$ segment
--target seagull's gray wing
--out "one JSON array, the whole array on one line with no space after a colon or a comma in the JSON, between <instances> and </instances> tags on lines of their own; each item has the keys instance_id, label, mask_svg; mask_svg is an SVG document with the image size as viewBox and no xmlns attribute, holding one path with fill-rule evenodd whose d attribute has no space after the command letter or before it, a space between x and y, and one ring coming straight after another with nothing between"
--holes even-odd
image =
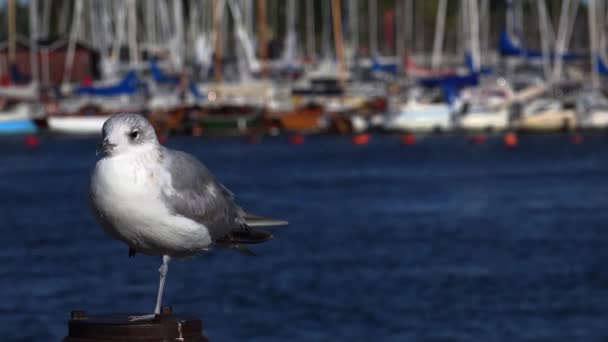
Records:
<instances>
[{"instance_id":1,"label":"seagull's gray wing","mask_svg":"<svg viewBox=\"0 0 608 342\"><path fill-rule=\"evenodd\" d=\"M183 152L168 149L163 147L163 167L169 173L171 181L167 184L162 184L163 188L161 192L164 203L172 211L206 226L214 243L227 247L237 249L251 255L251 252L241 244L259 243L273 238L271 233L259 230L252 227L287 225L286 221L262 217L247 213L235 203L233 193L215 179L209 170L193 156Z\"/></svg>"},{"instance_id":2,"label":"seagull's gray wing","mask_svg":"<svg viewBox=\"0 0 608 342\"><path fill-rule=\"evenodd\" d=\"M246 229L246 221L242 216L243 210L235 204L233 194L215 179L209 170L194 157L184 152L163 148L163 166L170 176L170 183L162 185L161 197L168 208L178 214L200 223L206 226L214 242L226 236L235 231L242 231Z\"/></svg>"}]
</instances>

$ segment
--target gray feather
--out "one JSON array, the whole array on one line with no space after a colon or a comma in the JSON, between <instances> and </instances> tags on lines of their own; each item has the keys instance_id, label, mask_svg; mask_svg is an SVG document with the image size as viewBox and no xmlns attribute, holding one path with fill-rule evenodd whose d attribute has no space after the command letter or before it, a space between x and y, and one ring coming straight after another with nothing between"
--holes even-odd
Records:
<instances>
[{"instance_id":1,"label":"gray feather","mask_svg":"<svg viewBox=\"0 0 608 342\"><path fill-rule=\"evenodd\" d=\"M234 231L243 231L247 222L241 217L242 209L235 204L233 196L223 185L219 183L207 168L194 157L186 153L163 148L164 167L170 174L174 192L162 192L163 200L168 207L176 213L205 225L209 232L214 242Z\"/></svg>"}]
</instances>

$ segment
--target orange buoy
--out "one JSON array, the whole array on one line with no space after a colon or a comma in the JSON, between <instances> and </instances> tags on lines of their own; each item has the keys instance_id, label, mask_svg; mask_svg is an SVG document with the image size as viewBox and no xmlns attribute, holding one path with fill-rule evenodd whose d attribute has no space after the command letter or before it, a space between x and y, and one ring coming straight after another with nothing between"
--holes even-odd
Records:
<instances>
[{"instance_id":1,"label":"orange buoy","mask_svg":"<svg viewBox=\"0 0 608 342\"><path fill-rule=\"evenodd\" d=\"M471 144L480 145L485 143L486 142L486 138L485 135L479 134L475 135L473 135L469 140L469 141Z\"/></svg>"},{"instance_id":2,"label":"orange buoy","mask_svg":"<svg viewBox=\"0 0 608 342\"><path fill-rule=\"evenodd\" d=\"M581 135L575 134L570 137L570 142L573 144L582 144L583 142L583 136Z\"/></svg>"},{"instance_id":3,"label":"orange buoy","mask_svg":"<svg viewBox=\"0 0 608 342\"><path fill-rule=\"evenodd\" d=\"M517 146L518 142L518 139L515 133L511 132L508 132L504 134L503 139L503 144L508 147L513 147Z\"/></svg>"},{"instance_id":4,"label":"orange buoy","mask_svg":"<svg viewBox=\"0 0 608 342\"><path fill-rule=\"evenodd\" d=\"M359 133L361 134L357 134L352 137L352 143L356 145L365 145L369 143L371 139L371 136L367 133Z\"/></svg>"},{"instance_id":5,"label":"orange buoy","mask_svg":"<svg viewBox=\"0 0 608 342\"><path fill-rule=\"evenodd\" d=\"M25 145L29 148L33 148L38 146L39 144L39 140L37 136L32 134L28 134L25 138Z\"/></svg>"},{"instance_id":6,"label":"orange buoy","mask_svg":"<svg viewBox=\"0 0 608 342\"><path fill-rule=\"evenodd\" d=\"M401 140L402 144L407 145L413 145L415 142L416 138L414 134L412 133L407 133L401 137Z\"/></svg>"},{"instance_id":7,"label":"orange buoy","mask_svg":"<svg viewBox=\"0 0 608 342\"><path fill-rule=\"evenodd\" d=\"M298 145L303 143L305 138L304 135L300 134L295 134L290 137L290 143L294 145Z\"/></svg>"}]
</instances>

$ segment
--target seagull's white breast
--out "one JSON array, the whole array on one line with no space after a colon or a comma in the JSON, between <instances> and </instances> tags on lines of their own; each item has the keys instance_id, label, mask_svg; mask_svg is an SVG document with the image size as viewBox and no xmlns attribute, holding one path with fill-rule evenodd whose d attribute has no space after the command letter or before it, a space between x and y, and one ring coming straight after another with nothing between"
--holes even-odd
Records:
<instances>
[{"instance_id":1,"label":"seagull's white breast","mask_svg":"<svg viewBox=\"0 0 608 342\"><path fill-rule=\"evenodd\" d=\"M210 247L211 238L205 226L185 217L172 213L160 198L163 187L170 186L170 175L164 171L157 151L153 150L104 158L97 162L91 181L91 199L106 232L128 244L139 252L152 255L165 254L176 256L188 256Z\"/></svg>"}]
</instances>

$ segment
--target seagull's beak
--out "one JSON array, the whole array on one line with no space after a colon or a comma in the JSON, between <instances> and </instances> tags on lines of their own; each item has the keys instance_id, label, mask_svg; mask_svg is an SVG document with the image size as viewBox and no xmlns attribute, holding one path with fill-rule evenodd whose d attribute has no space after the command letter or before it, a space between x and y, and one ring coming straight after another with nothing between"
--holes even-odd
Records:
<instances>
[{"instance_id":1,"label":"seagull's beak","mask_svg":"<svg viewBox=\"0 0 608 342\"><path fill-rule=\"evenodd\" d=\"M116 145L109 142L108 138L105 138L102 142L98 144L96 152L97 155L102 154L107 154L111 153L113 149Z\"/></svg>"}]
</instances>

